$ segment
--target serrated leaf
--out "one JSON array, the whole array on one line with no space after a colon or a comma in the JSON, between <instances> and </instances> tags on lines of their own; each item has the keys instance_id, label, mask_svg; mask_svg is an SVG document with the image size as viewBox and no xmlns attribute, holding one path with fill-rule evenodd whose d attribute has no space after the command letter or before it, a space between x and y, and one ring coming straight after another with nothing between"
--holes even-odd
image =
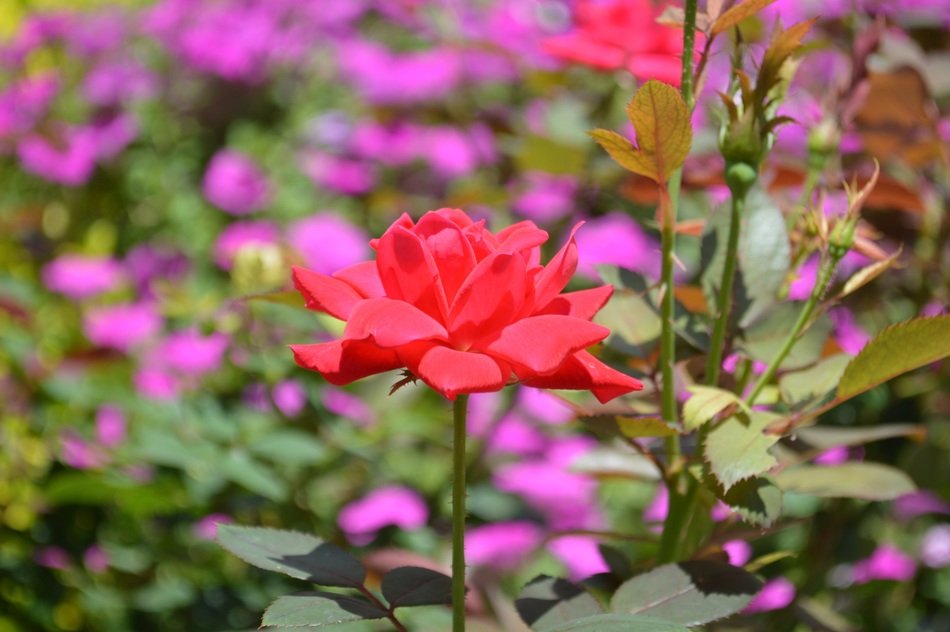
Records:
<instances>
[{"instance_id":1,"label":"serrated leaf","mask_svg":"<svg viewBox=\"0 0 950 632\"><path fill-rule=\"evenodd\" d=\"M594 321L611 329L611 336L619 336L624 342L637 347L658 339L662 329L662 322L659 316L644 298L631 292L618 292L597 315Z\"/></svg>"},{"instance_id":2,"label":"serrated leaf","mask_svg":"<svg viewBox=\"0 0 950 632\"><path fill-rule=\"evenodd\" d=\"M364 599L335 593L315 591L294 594L280 597L266 609L262 621L262 627L274 627L281 628L302 627L324 629L330 629L336 632L344 632L349 629L354 630L363 628L351 625L355 622L384 618L388 615L386 611Z\"/></svg>"},{"instance_id":3,"label":"serrated leaf","mask_svg":"<svg viewBox=\"0 0 950 632\"><path fill-rule=\"evenodd\" d=\"M594 597L581 588L566 580L542 575L536 578L524 587L514 604L522 619L536 632L543 632L569 622L602 613L603 609Z\"/></svg>"},{"instance_id":4,"label":"serrated leaf","mask_svg":"<svg viewBox=\"0 0 950 632\"><path fill-rule=\"evenodd\" d=\"M685 429L692 431L710 421L718 414L730 406L737 405L748 413L748 407L743 400L734 393L714 387L696 385L688 388L692 395L683 406L683 418Z\"/></svg>"},{"instance_id":5,"label":"serrated leaf","mask_svg":"<svg viewBox=\"0 0 950 632\"><path fill-rule=\"evenodd\" d=\"M626 438L665 437L678 435L678 433L676 429L668 425L665 421L658 417L616 417L616 423L620 431Z\"/></svg>"},{"instance_id":6,"label":"serrated leaf","mask_svg":"<svg viewBox=\"0 0 950 632\"><path fill-rule=\"evenodd\" d=\"M902 471L882 464L872 463L845 463L840 465L828 466L801 465L786 469L775 476L776 485L786 491L827 498L855 498L880 501L893 499L908 493L914 492L917 488L911 479Z\"/></svg>"},{"instance_id":7,"label":"serrated leaf","mask_svg":"<svg viewBox=\"0 0 950 632\"><path fill-rule=\"evenodd\" d=\"M430 605L451 604L452 596L452 581L450 577L442 573L430 569L419 567L406 566L393 569L385 574L381 583L381 589L391 608Z\"/></svg>"},{"instance_id":8,"label":"serrated leaf","mask_svg":"<svg viewBox=\"0 0 950 632\"><path fill-rule=\"evenodd\" d=\"M762 582L743 569L721 562L706 560L697 560L675 564L663 565L649 572L635 577L622 584L611 599L611 611L632 614L642 614L683 625L694 626L718 620L740 611L748 604L761 587Z\"/></svg>"},{"instance_id":9,"label":"serrated leaf","mask_svg":"<svg viewBox=\"0 0 950 632\"><path fill-rule=\"evenodd\" d=\"M640 173L664 184L672 172L681 167L689 153L692 140L692 133L689 109L679 90L667 84L651 79L641 86L627 107L627 113L634 127L639 151L646 156L652 166L653 175Z\"/></svg>"},{"instance_id":10,"label":"serrated leaf","mask_svg":"<svg viewBox=\"0 0 950 632\"><path fill-rule=\"evenodd\" d=\"M767 450L778 441L778 435L765 434L764 430L773 422L778 419L778 415L762 411L752 411L749 415L733 416L727 419L711 431L707 436L705 447L705 457L716 477L723 486L725 492L740 481L766 472L777 464L776 459Z\"/></svg>"},{"instance_id":11,"label":"serrated leaf","mask_svg":"<svg viewBox=\"0 0 950 632\"><path fill-rule=\"evenodd\" d=\"M720 498L746 522L755 525L768 528L781 516L783 500L782 491L767 477L753 477L738 482L727 491L719 494Z\"/></svg>"},{"instance_id":12,"label":"serrated leaf","mask_svg":"<svg viewBox=\"0 0 950 632\"><path fill-rule=\"evenodd\" d=\"M799 371L787 373L780 378L779 384L782 400L791 405L800 404L818 399L834 390L852 357L845 354L837 354L821 360L812 367Z\"/></svg>"},{"instance_id":13,"label":"serrated leaf","mask_svg":"<svg viewBox=\"0 0 950 632\"><path fill-rule=\"evenodd\" d=\"M754 15L774 2L776 0L745 0L740 3L735 5L725 12L718 16L712 25L710 33L714 36L732 28L740 23L744 20Z\"/></svg>"},{"instance_id":14,"label":"serrated leaf","mask_svg":"<svg viewBox=\"0 0 950 632\"><path fill-rule=\"evenodd\" d=\"M922 438L926 436L926 427L922 425L910 424L889 424L869 427L842 427L816 426L800 428L796 430L797 437L815 448L828 449L835 447L860 445L875 441L898 437L908 437Z\"/></svg>"},{"instance_id":15,"label":"serrated leaf","mask_svg":"<svg viewBox=\"0 0 950 632\"><path fill-rule=\"evenodd\" d=\"M849 399L899 375L947 357L950 353L950 316L944 315L930 318L919 318L894 325L885 329L869 342L847 367L839 384L836 396L838 400Z\"/></svg>"},{"instance_id":16,"label":"serrated leaf","mask_svg":"<svg viewBox=\"0 0 950 632\"><path fill-rule=\"evenodd\" d=\"M242 560L261 569L278 572L295 578L326 586L356 588L362 586L366 576L366 570L360 561L337 546L305 533L259 527L232 525L219 525L217 535L219 544Z\"/></svg>"},{"instance_id":17,"label":"serrated leaf","mask_svg":"<svg viewBox=\"0 0 950 632\"><path fill-rule=\"evenodd\" d=\"M678 624L652 618L620 614L598 614L559 625L544 631L547 632L690 632L688 628Z\"/></svg>"},{"instance_id":18,"label":"serrated leaf","mask_svg":"<svg viewBox=\"0 0 950 632\"><path fill-rule=\"evenodd\" d=\"M620 134L611 130L595 129L587 133L609 154L614 161L627 170L650 178L656 181L657 177L655 167L646 155L636 148L631 141Z\"/></svg>"}]
</instances>

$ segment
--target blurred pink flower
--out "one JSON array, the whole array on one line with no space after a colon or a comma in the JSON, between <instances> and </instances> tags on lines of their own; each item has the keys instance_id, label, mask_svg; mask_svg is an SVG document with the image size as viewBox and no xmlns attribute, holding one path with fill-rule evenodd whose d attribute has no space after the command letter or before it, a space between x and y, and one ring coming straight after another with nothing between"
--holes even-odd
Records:
<instances>
[{"instance_id":1,"label":"blurred pink flower","mask_svg":"<svg viewBox=\"0 0 950 632\"><path fill-rule=\"evenodd\" d=\"M817 281L817 275L820 262L820 257L816 255L811 257L799 268L796 278L790 285L788 295L788 299L797 301L806 300L810 296Z\"/></svg>"},{"instance_id":2,"label":"blurred pink flower","mask_svg":"<svg viewBox=\"0 0 950 632\"><path fill-rule=\"evenodd\" d=\"M562 219L572 213L574 209L574 199L577 188L577 180L570 176L558 176L541 172L529 172L524 175L518 192L512 204L513 209L523 217L542 224L553 222Z\"/></svg>"},{"instance_id":3,"label":"blurred pink flower","mask_svg":"<svg viewBox=\"0 0 950 632\"><path fill-rule=\"evenodd\" d=\"M53 546L46 546L39 549L35 552L35 560L37 564L49 568L59 570L66 570L71 564L68 552L61 547Z\"/></svg>"},{"instance_id":4,"label":"blurred pink flower","mask_svg":"<svg viewBox=\"0 0 950 632\"><path fill-rule=\"evenodd\" d=\"M121 444L126 439L126 421L123 413L119 408L112 406L106 405L100 407L97 411L95 420L96 428L96 438L101 445L107 448L113 448Z\"/></svg>"},{"instance_id":5,"label":"blurred pink flower","mask_svg":"<svg viewBox=\"0 0 950 632\"><path fill-rule=\"evenodd\" d=\"M301 169L316 185L344 195L362 195L372 190L376 183L377 177L375 166L366 161L311 151L305 154L300 161Z\"/></svg>"},{"instance_id":6,"label":"blurred pink flower","mask_svg":"<svg viewBox=\"0 0 950 632\"><path fill-rule=\"evenodd\" d=\"M272 395L274 403L283 414L289 417L295 417L300 414L306 405L307 397L305 389L298 381L290 379L281 381L274 386L272 390Z\"/></svg>"},{"instance_id":7,"label":"blurred pink flower","mask_svg":"<svg viewBox=\"0 0 950 632\"><path fill-rule=\"evenodd\" d=\"M517 391L517 406L519 410L534 419L548 424L559 425L566 423L574 418L575 414L564 401L546 390L524 386L520 386Z\"/></svg>"},{"instance_id":8,"label":"blurred pink flower","mask_svg":"<svg viewBox=\"0 0 950 632\"><path fill-rule=\"evenodd\" d=\"M644 509L643 516L644 522L651 523L662 523L666 519L669 509L669 496L667 488L665 484L659 484L652 500L648 506Z\"/></svg>"},{"instance_id":9,"label":"blurred pink flower","mask_svg":"<svg viewBox=\"0 0 950 632\"><path fill-rule=\"evenodd\" d=\"M722 548L728 558L729 564L736 566L743 566L748 562L752 554L752 547L744 540L730 540L722 544Z\"/></svg>"},{"instance_id":10,"label":"blurred pink flower","mask_svg":"<svg viewBox=\"0 0 950 632\"><path fill-rule=\"evenodd\" d=\"M950 515L950 504L929 490L919 490L902 496L894 500L892 504L893 515L900 521L909 521L920 516L930 514L937 514Z\"/></svg>"},{"instance_id":11,"label":"blurred pink flower","mask_svg":"<svg viewBox=\"0 0 950 632\"><path fill-rule=\"evenodd\" d=\"M288 240L291 245L304 259L306 267L320 273L329 275L345 267L364 261L369 256L369 236L363 229L350 223L341 217L331 212L322 212L293 223L288 230Z\"/></svg>"},{"instance_id":12,"label":"blurred pink flower","mask_svg":"<svg viewBox=\"0 0 950 632\"><path fill-rule=\"evenodd\" d=\"M342 44L335 55L340 65L340 75L343 80L351 83L364 98L374 104L408 104L443 99L460 85L464 76L460 56L445 47L402 54L394 53L377 43L359 40L353 40Z\"/></svg>"},{"instance_id":13,"label":"blurred pink flower","mask_svg":"<svg viewBox=\"0 0 950 632\"><path fill-rule=\"evenodd\" d=\"M493 479L496 487L500 490L519 495L536 510L544 514L552 528L559 529L582 528L595 528L601 518L596 502L596 482L588 477L567 471L567 464L557 463L550 460L532 459L500 467L495 473Z\"/></svg>"},{"instance_id":14,"label":"blurred pink flower","mask_svg":"<svg viewBox=\"0 0 950 632\"><path fill-rule=\"evenodd\" d=\"M788 606L794 601L796 593L794 585L787 579L780 577L768 581L746 607L743 612L748 613L764 612L782 609Z\"/></svg>"},{"instance_id":15,"label":"blurred pink flower","mask_svg":"<svg viewBox=\"0 0 950 632\"><path fill-rule=\"evenodd\" d=\"M86 549L83 555L83 564L90 572L97 573L103 573L109 568L109 557L105 550L96 544Z\"/></svg>"},{"instance_id":16,"label":"blurred pink flower","mask_svg":"<svg viewBox=\"0 0 950 632\"><path fill-rule=\"evenodd\" d=\"M209 163L204 176L202 187L203 194L207 200L222 210L234 215L246 215L262 209L267 205L270 195L267 179L256 163L248 156L235 150L224 149L217 152Z\"/></svg>"},{"instance_id":17,"label":"blurred pink flower","mask_svg":"<svg viewBox=\"0 0 950 632\"><path fill-rule=\"evenodd\" d=\"M230 224L219 234L214 245L214 259L216 264L223 269L230 269L233 265L238 253L242 248L251 247L272 246L280 243L280 235L278 226L272 222L262 221L238 221Z\"/></svg>"},{"instance_id":18,"label":"blurred pink flower","mask_svg":"<svg viewBox=\"0 0 950 632\"><path fill-rule=\"evenodd\" d=\"M173 333L167 336L152 353L151 361L155 366L167 368L174 372L185 376L200 377L217 369L222 362L229 343L228 337L221 333L212 333L206 336L193 329Z\"/></svg>"},{"instance_id":19,"label":"blurred pink flower","mask_svg":"<svg viewBox=\"0 0 950 632\"><path fill-rule=\"evenodd\" d=\"M904 553L893 545L883 545L874 550L871 556L854 564L852 571L853 582L857 584L863 584L876 580L907 581L913 578L916 572L916 563L913 558Z\"/></svg>"},{"instance_id":20,"label":"blurred pink flower","mask_svg":"<svg viewBox=\"0 0 950 632\"><path fill-rule=\"evenodd\" d=\"M61 256L44 266L42 273L42 280L47 289L63 294L74 299L82 299L98 295L116 288L121 281L122 271L118 263L112 258L68 254Z\"/></svg>"},{"instance_id":21,"label":"blurred pink flower","mask_svg":"<svg viewBox=\"0 0 950 632\"><path fill-rule=\"evenodd\" d=\"M192 526L192 532L198 539L211 541L216 539L217 535L218 526L222 524L230 524L234 521L229 515L221 513L213 513L201 519Z\"/></svg>"},{"instance_id":22,"label":"blurred pink flower","mask_svg":"<svg viewBox=\"0 0 950 632\"><path fill-rule=\"evenodd\" d=\"M5 89L0 92L0 141L31 130L46 113L60 89L60 78L54 73L44 73L12 83Z\"/></svg>"},{"instance_id":23,"label":"blurred pink flower","mask_svg":"<svg viewBox=\"0 0 950 632\"><path fill-rule=\"evenodd\" d=\"M547 547L550 552L564 563L568 571L568 575L571 580L577 581L598 573L608 572L609 568L600 553L598 540L590 536L576 535L568 535L552 539Z\"/></svg>"},{"instance_id":24,"label":"blurred pink flower","mask_svg":"<svg viewBox=\"0 0 950 632\"><path fill-rule=\"evenodd\" d=\"M134 384L138 393L150 399L164 401L170 401L176 399L182 386L180 380L171 375L167 371L143 365L134 375Z\"/></svg>"},{"instance_id":25,"label":"blurred pink flower","mask_svg":"<svg viewBox=\"0 0 950 632\"><path fill-rule=\"evenodd\" d=\"M66 431L60 437L60 459L68 466L78 469L98 469L109 463L109 457L97 446L85 440L71 431Z\"/></svg>"},{"instance_id":26,"label":"blurred pink flower","mask_svg":"<svg viewBox=\"0 0 950 632\"><path fill-rule=\"evenodd\" d=\"M113 61L101 63L92 68L83 80L82 91L88 102L101 106L116 106L131 101L153 96L158 88L156 77L145 67L137 61L126 59L119 61Z\"/></svg>"},{"instance_id":27,"label":"blurred pink flower","mask_svg":"<svg viewBox=\"0 0 950 632\"><path fill-rule=\"evenodd\" d=\"M604 264L615 265L638 272L652 279L659 278L660 268L659 245L641 229L635 220L617 211L607 215L589 220L575 238L577 243L579 260L578 274L591 279L600 279L596 266Z\"/></svg>"},{"instance_id":28,"label":"blurred pink flower","mask_svg":"<svg viewBox=\"0 0 950 632\"><path fill-rule=\"evenodd\" d=\"M493 454L501 453L525 456L536 455L543 451L547 443L546 437L534 426L515 414L509 413L499 420L487 442L488 451Z\"/></svg>"},{"instance_id":29,"label":"blurred pink flower","mask_svg":"<svg viewBox=\"0 0 950 632\"><path fill-rule=\"evenodd\" d=\"M323 392L323 403L327 410L335 414L355 422L361 426L369 426L375 422L375 414L372 408L365 403L362 399L342 389L326 385Z\"/></svg>"},{"instance_id":30,"label":"blurred pink flower","mask_svg":"<svg viewBox=\"0 0 950 632\"><path fill-rule=\"evenodd\" d=\"M930 528L924 535L920 544L920 556L923 563L932 568L944 568L950 565L950 524L939 524Z\"/></svg>"},{"instance_id":31,"label":"blurred pink flower","mask_svg":"<svg viewBox=\"0 0 950 632\"><path fill-rule=\"evenodd\" d=\"M122 304L92 309L87 312L83 320L84 333L89 341L100 347L110 348L125 352L155 336L161 330L162 318L152 303L136 303L134 304Z\"/></svg>"},{"instance_id":32,"label":"blurred pink flower","mask_svg":"<svg viewBox=\"0 0 950 632\"><path fill-rule=\"evenodd\" d=\"M852 312L844 307L830 309L828 313L835 326L837 343L844 352L850 355L856 355L860 352L870 339L870 337L858 324Z\"/></svg>"},{"instance_id":33,"label":"blurred pink flower","mask_svg":"<svg viewBox=\"0 0 950 632\"><path fill-rule=\"evenodd\" d=\"M511 521L494 523L468 529L465 538L467 563L472 566L488 567L498 571L505 572L514 570L541 545L543 538L542 528L534 523L523 521Z\"/></svg>"},{"instance_id":34,"label":"blurred pink flower","mask_svg":"<svg viewBox=\"0 0 950 632\"><path fill-rule=\"evenodd\" d=\"M428 520L428 509L422 497L415 491L405 487L392 485L376 489L362 498L343 507L338 517L338 524L350 542L359 546L369 544L381 529L388 526L395 526L405 530L415 530L424 526Z\"/></svg>"}]
</instances>

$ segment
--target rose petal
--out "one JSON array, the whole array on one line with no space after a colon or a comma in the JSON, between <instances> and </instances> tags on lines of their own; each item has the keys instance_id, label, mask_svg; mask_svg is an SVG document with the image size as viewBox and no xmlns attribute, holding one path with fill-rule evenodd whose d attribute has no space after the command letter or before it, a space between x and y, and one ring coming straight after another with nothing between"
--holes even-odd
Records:
<instances>
[{"instance_id":1,"label":"rose petal","mask_svg":"<svg viewBox=\"0 0 950 632\"><path fill-rule=\"evenodd\" d=\"M344 340L361 340L372 338L379 347L392 348L422 340L448 340L448 334L441 324L409 303L388 298L375 298L362 300L353 308L344 331Z\"/></svg>"},{"instance_id":2,"label":"rose petal","mask_svg":"<svg viewBox=\"0 0 950 632\"><path fill-rule=\"evenodd\" d=\"M568 241L541 272L537 278L535 289L535 306L544 306L560 293L570 280L576 270L578 261L578 252L574 236L584 222L579 222L572 229Z\"/></svg>"},{"instance_id":3,"label":"rose petal","mask_svg":"<svg viewBox=\"0 0 950 632\"><path fill-rule=\"evenodd\" d=\"M395 369L403 366L396 353L391 350L381 348L369 341L339 340L326 343L290 345L296 361L301 367L321 373L326 380L335 385L345 385L367 376Z\"/></svg>"},{"instance_id":4,"label":"rose petal","mask_svg":"<svg viewBox=\"0 0 950 632\"><path fill-rule=\"evenodd\" d=\"M613 369L598 360L587 351L579 351L560 366L556 372L552 374L525 379L523 383L528 386L543 388L581 390L591 390L601 403L605 403L618 396L642 389L644 385L639 380Z\"/></svg>"},{"instance_id":5,"label":"rose petal","mask_svg":"<svg viewBox=\"0 0 950 632\"><path fill-rule=\"evenodd\" d=\"M304 298L306 307L312 310L324 312L341 320L347 320L355 305L364 298L350 285L344 281L297 266L292 266L292 276L294 285Z\"/></svg>"},{"instance_id":6,"label":"rose petal","mask_svg":"<svg viewBox=\"0 0 950 632\"><path fill-rule=\"evenodd\" d=\"M472 272L461 287L449 312L448 325L454 346L468 348L478 339L493 335L511 322L520 310L525 292L525 263L518 253L496 252L482 260Z\"/></svg>"},{"instance_id":7,"label":"rose petal","mask_svg":"<svg viewBox=\"0 0 950 632\"><path fill-rule=\"evenodd\" d=\"M376 261L365 261L343 268L332 274L332 277L345 281L365 298L373 298L385 296L385 292L380 279Z\"/></svg>"},{"instance_id":8,"label":"rose petal","mask_svg":"<svg viewBox=\"0 0 950 632\"><path fill-rule=\"evenodd\" d=\"M423 239L426 247L437 265L447 301L451 303L460 287L476 265L476 259L469 242L457 224L441 214L431 212L423 216L412 232Z\"/></svg>"},{"instance_id":9,"label":"rose petal","mask_svg":"<svg viewBox=\"0 0 950 632\"><path fill-rule=\"evenodd\" d=\"M530 376L548 374L556 371L569 356L602 340L610 333L609 329L591 322L563 315L539 315L517 321L502 330L501 335L484 348L493 355L516 364L516 370L522 378Z\"/></svg>"},{"instance_id":10,"label":"rose petal","mask_svg":"<svg viewBox=\"0 0 950 632\"><path fill-rule=\"evenodd\" d=\"M442 321L447 311L446 298L439 277L439 270L433 258L424 245L420 237L401 226L396 226L386 232L379 241L377 249L377 266L382 284L388 297L410 303L431 316Z\"/></svg>"},{"instance_id":11,"label":"rose petal","mask_svg":"<svg viewBox=\"0 0 950 632\"><path fill-rule=\"evenodd\" d=\"M439 345L432 345L428 349L416 349L417 361L409 361L410 369L431 387L450 400L454 400L458 394L497 391L504 387L511 370L500 365L498 361L484 354L460 351Z\"/></svg>"},{"instance_id":12,"label":"rose petal","mask_svg":"<svg viewBox=\"0 0 950 632\"><path fill-rule=\"evenodd\" d=\"M557 296L536 313L537 315L546 314L562 314L590 321L596 313L605 305L612 295L614 287L608 285L595 288L562 294Z\"/></svg>"}]
</instances>

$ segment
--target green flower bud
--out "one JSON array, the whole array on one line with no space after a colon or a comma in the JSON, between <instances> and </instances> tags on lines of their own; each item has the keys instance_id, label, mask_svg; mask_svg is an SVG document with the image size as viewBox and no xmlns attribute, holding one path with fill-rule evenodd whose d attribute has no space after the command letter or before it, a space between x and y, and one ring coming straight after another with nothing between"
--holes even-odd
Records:
<instances>
[{"instance_id":1,"label":"green flower bud","mask_svg":"<svg viewBox=\"0 0 950 632\"><path fill-rule=\"evenodd\" d=\"M725 177L726 183L734 197L744 197L757 180L757 169L748 163L742 162L733 163L727 162L725 172Z\"/></svg>"}]
</instances>

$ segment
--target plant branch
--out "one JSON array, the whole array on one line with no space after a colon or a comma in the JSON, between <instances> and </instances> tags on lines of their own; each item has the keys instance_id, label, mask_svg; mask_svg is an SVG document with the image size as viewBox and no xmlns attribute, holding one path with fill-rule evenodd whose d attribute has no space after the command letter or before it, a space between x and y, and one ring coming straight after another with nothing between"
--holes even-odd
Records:
<instances>
[{"instance_id":1,"label":"plant branch","mask_svg":"<svg viewBox=\"0 0 950 632\"><path fill-rule=\"evenodd\" d=\"M745 203L745 192L733 192L732 199L729 230L724 265L716 302L717 315L711 340L706 369L706 384L712 386L718 386L724 352L725 340L731 309L733 290L738 258L738 248L741 229L741 218Z\"/></svg>"},{"instance_id":2,"label":"plant branch","mask_svg":"<svg viewBox=\"0 0 950 632\"><path fill-rule=\"evenodd\" d=\"M388 607L368 589L365 585L358 586L358 591L377 607L387 612L387 617L392 623L395 629L399 632L408 632L408 630L396 617L392 608Z\"/></svg>"},{"instance_id":3,"label":"plant branch","mask_svg":"<svg viewBox=\"0 0 950 632\"><path fill-rule=\"evenodd\" d=\"M453 450L453 473L452 542L452 586L453 632L465 632L465 560L464 545L466 510L466 444L467 430L466 426L468 395L458 395L454 403L453 412L454 431Z\"/></svg>"}]
</instances>

